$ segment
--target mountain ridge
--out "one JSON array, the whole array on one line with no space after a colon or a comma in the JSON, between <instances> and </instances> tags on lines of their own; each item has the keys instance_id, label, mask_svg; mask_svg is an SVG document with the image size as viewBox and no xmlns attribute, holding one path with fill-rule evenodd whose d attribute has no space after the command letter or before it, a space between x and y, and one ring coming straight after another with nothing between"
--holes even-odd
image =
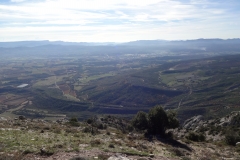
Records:
<instances>
[{"instance_id":1,"label":"mountain ridge","mask_svg":"<svg viewBox=\"0 0 240 160\"><path fill-rule=\"evenodd\" d=\"M34 47L48 45L54 45L73 46L112 46L135 45L145 45L143 46L149 45L153 45L172 44L180 44L185 43L183 44L190 43L240 43L240 39L238 38L234 38L236 39L202 39L182 40L140 40L125 42L121 43L111 42L76 42L56 41L43 40L37 41L32 40L26 41L16 41L4 42L0 42L0 47L5 48L25 47Z\"/></svg>"}]
</instances>

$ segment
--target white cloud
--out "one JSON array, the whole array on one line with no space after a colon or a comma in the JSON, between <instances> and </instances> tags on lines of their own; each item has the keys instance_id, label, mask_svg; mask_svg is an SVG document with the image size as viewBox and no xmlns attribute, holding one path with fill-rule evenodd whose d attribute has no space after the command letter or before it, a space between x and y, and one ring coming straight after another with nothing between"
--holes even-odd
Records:
<instances>
[{"instance_id":1,"label":"white cloud","mask_svg":"<svg viewBox=\"0 0 240 160\"><path fill-rule=\"evenodd\" d=\"M57 40L80 41L124 41L140 39L176 39L201 38L212 36L215 37L223 38L229 35L229 38L237 36L240 37L239 32L235 30L240 24L236 22L236 18L240 16L238 12L231 13L227 7L218 3L206 0L190 0L190 2L173 0L149 0L145 1L127 0L59 0L32 1L26 1L23 3L14 3L10 5L0 5L0 33L1 37L0 41L5 40L19 40L44 39ZM22 2L25 0L12 0L12 2ZM229 34L224 33L222 32L228 32ZM235 25L228 25L233 23ZM231 26L235 28L230 29Z\"/></svg>"},{"instance_id":2,"label":"white cloud","mask_svg":"<svg viewBox=\"0 0 240 160\"><path fill-rule=\"evenodd\" d=\"M18 3L19 2L23 2L27 0L11 0L11 2L17 2Z\"/></svg>"}]
</instances>

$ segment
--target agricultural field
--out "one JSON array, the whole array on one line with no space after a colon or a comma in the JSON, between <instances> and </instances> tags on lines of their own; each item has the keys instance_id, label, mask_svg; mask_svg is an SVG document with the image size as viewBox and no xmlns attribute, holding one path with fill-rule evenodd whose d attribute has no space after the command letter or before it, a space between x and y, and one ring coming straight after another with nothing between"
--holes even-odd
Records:
<instances>
[{"instance_id":1,"label":"agricultural field","mask_svg":"<svg viewBox=\"0 0 240 160\"><path fill-rule=\"evenodd\" d=\"M65 57L60 59L41 57L40 59L36 57L31 60L25 59L18 60L11 58L0 64L3 66L0 70L1 75L0 78L0 109L1 117L6 118L12 118L22 114L31 118L38 117L46 118L55 117L53 114L60 114L66 116L72 116L77 114L79 118L89 116L95 113L117 113L120 109L123 112L128 113L128 108L126 111L117 105L98 103L97 101L96 103L89 99L89 95L85 93L84 88L90 86L91 83L102 79L114 77L126 73L131 72L135 70L139 70L140 66L144 60L140 59L136 62L128 60L124 62L116 59L107 60L98 56L90 60L89 56L80 58L77 56L73 58ZM135 110L129 109L131 114L137 111ZM141 67L146 67L150 64L147 64ZM155 61L161 61L159 58Z\"/></svg>"},{"instance_id":2,"label":"agricultural field","mask_svg":"<svg viewBox=\"0 0 240 160\"><path fill-rule=\"evenodd\" d=\"M2 55L5 59L0 61L0 116L7 119L21 115L24 115L29 118L47 118L49 119L59 117L53 115L58 115L83 119L99 114L112 114L126 117L130 117L140 111L147 111L152 107L156 105L161 105L166 109L173 109L178 111L179 118L183 121L188 118L200 114L207 118L222 116L228 113L239 109L239 88L240 58L237 51L211 51L207 52L200 50L196 50L182 49L176 49L162 48L158 46L153 47L127 46L123 46L67 47L60 46L24 48L18 51L16 47L8 50L0 48Z\"/></svg>"}]
</instances>

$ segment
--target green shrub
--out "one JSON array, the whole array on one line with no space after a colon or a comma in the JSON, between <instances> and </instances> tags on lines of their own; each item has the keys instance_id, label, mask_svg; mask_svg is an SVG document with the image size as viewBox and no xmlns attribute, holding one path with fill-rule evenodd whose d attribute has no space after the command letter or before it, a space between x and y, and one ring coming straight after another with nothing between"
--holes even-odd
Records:
<instances>
[{"instance_id":1,"label":"green shrub","mask_svg":"<svg viewBox=\"0 0 240 160\"><path fill-rule=\"evenodd\" d=\"M110 145L107 147L111 148L115 148L116 147L112 144L108 144Z\"/></svg>"},{"instance_id":2,"label":"green shrub","mask_svg":"<svg viewBox=\"0 0 240 160\"><path fill-rule=\"evenodd\" d=\"M73 150L76 152L79 152L80 151L79 148L75 147Z\"/></svg>"},{"instance_id":3,"label":"green shrub","mask_svg":"<svg viewBox=\"0 0 240 160\"><path fill-rule=\"evenodd\" d=\"M70 119L69 122L78 122L78 119L75 117L74 117Z\"/></svg>"},{"instance_id":4,"label":"green shrub","mask_svg":"<svg viewBox=\"0 0 240 160\"><path fill-rule=\"evenodd\" d=\"M43 130L50 130L50 126L45 126L44 125Z\"/></svg>"},{"instance_id":5,"label":"green shrub","mask_svg":"<svg viewBox=\"0 0 240 160\"><path fill-rule=\"evenodd\" d=\"M57 128L53 130L54 133L59 134L61 133L61 129L59 128Z\"/></svg>"},{"instance_id":6,"label":"green shrub","mask_svg":"<svg viewBox=\"0 0 240 160\"><path fill-rule=\"evenodd\" d=\"M72 126L79 127L80 125L77 118L71 118L68 123L68 124Z\"/></svg>"},{"instance_id":7,"label":"green shrub","mask_svg":"<svg viewBox=\"0 0 240 160\"><path fill-rule=\"evenodd\" d=\"M185 137L189 140L199 142L205 141L206 138L204 134L201 133L199 134L195 132L191 132Z\"/></svg>"},{"instance_id":8,"label":"green shrub","mask_svg":"<svg viewBox=\"0 0 240 160\"><path fill-rule=\"evenodd\" d=\"M235 115L231 121L231 124L229 124L236 127L240 127L240 115L239 112L236 116Z\"/></svg>"},{"instance_id":9,"label":"green shrub","mask_svg":"<svg viewBox=\"0 0 240 160\"><path fill-rule=\"evenodd\" d=\"M168 118L166 113L161 106L155 106L154 108L150 109L149 113L148 114L149 125L148 128L148 132L152 134L158 134L162 135L165 134L165 130L167 129L168 125Z\"/></svg>"},{"instance_id":10,"label":"green shrub","mask_svg":"<svg viewBox=\"0 0 240 160\"><path fill-rule=\"evenodd\" d=\"M93 147L97 146L101 144L101 140L100 139L97 139L90 141L91 146Z\"/></svg>"},{"instance_id":11,"label":"green shrub","mask_svg":"<svg viewBox=\"0 0 240 160\"><path fill-rule=\"evenodd\" d=\"M54 152L52 148L48 148L46 149L41 149L40 151L40 155L45 156L50 156L54 154Z\"/></svg>"},{"instance_id":12,"label":"green shrub","mask_svg":"<svg viewBox=\"0 0 240 160\"><path fill-rule=\"evenodd\" d=\"M87 123L90 124L94 123L93 122L93 119L87 119Z\"/></svg>"},{"instance_id":13,"label":"green shrub","mask_svg":"<svg viewBox=\"0 0 240 160\"><path fill-rule=\"evenodd\" d=\"M85 133L90 133L94 135L99 133L98 129L97 128L88 126L89 127L86 127L81 131Z\"/></svg>"},{"instance_id":14,"label":"green shrub","mask_svg":"<svg viewBox=\"0 0 240 160\"><path fill-rule=\"evenodd\" d=\"M64 131L67 133L78 133L78 130L73 128L68 128Z\"/></svg>"},{"instance_id":15,"label":"green shrub","mask_svg":"<svg viewBox=\"0 0 240 160\"><path fill-rule=\"evenodd\" d=\"M143 112L144 111L139 111L133 119L132 121L132 125L136 128L140 130L144 130L148 128L148 122L147 113Z\"/></svg>"},{"instance_id":16,"label":"green shrub","mask_svg":"<svg viewBox=\"0 0 240 160\"><path fill-rule=\"evenodd\" d=\"M25 155L28 154L33 153L33 151L32 151L28 149L22 152L24 153L21 153Z\"/></svg>"},{"instance_id":17,"label":"green shrub","mask_svg":"<svg viewBox=\"0 0 240 160\"><path fill-rule=\"evenodd\" d=\"M175 155L180 157L185 156L185 151L183 149L179 148L172 148L171 150Z\"/></svg>"},{"instance_id":18,"label":"green shrub","mask_svg":"<svg viewBox=\"0 0 240 160\"><path fill-rule=\"evenodd\" d=\"M81 136L79 134L75 134L72 136L79 138Z\"/></svg>"},{"instance_id":19,"label":"green shrub","mask_svg":"<svg viewBox=\"0 0 240 160\"><path fill-rule=\"evenodd\" d=\"M137 114L132 120L132 126L139 130L143 130L147 129L148 133L151 134L157 134L164 135L167 128L176 128L179 126L179 122L176 117L176 112L172 111L165 112L163 108L160 106L156 106L151 109L150 110L148 114L144 112L141 111L137 113Z\"/></svg>"},{"instance_id":20,"label":"green shrub","mask_svg":"<svg viewBox=\"0 0 240 160\"><path fill-rule=\"evenodd\" d=\"M182 158L182 160L191 160L191 158L185 156L180 158Z\"/></svg>"},{"instance_id":21,"label":"green shrub","mask_svg":"<svg viewBox=\"0 0 240 160\"><path fill-rule=\"evenodd\" d=\"M167 112L168 122L168 126L166 127L171 128L175 128L179 127L179 122L177 118L176 119L177 113L171 110Z\"/></svg>"},{"instance_id":22,"label":"green shrub","mask_svg":"<svg viewBox=\"0 0 240 160\"><path fill-rule=\"evenodd\" d=\"M107 159L111 156L103 154L99 154L98 157L99 160L109 160Z\"/></svg>"},{"instance_id":23,"label":"green shrub","mask_svg":"<svg viewBox=\"0 0 240 160\"><path fill-rule=\"evenodd\" d=\"M90 128L92 127L86 127L81 131L85 133L90 133L92 129Z\"/></svg>"},{"instance_id":24,"label":"green shrub","mask_svg":"<svg viewBox=\"0 0 240 160\"><path fill-rule=\"evenodd\" d=\"M225 141L228 145L232 145L235 146L237 142L240 142L240 137L236 132L230 131L225 135Z\"/></svg>"},{"instance_id":25,"label":"green shrub","mask_svg":"<svg viewBox=\"0 0 240 160\"><path fill-rule=\"evenodd\" d=\"M126 130L127 131L132 132L134 129L135 128L131 125L127 125Z\"/></svg>"},{"instance_id":26,"label":"green shrub","mask_svg":"<svg viewBox=\"0 0 240 160\"><path fill-rule=\"evenodd\" d=\"M97 125L96 123L96 128L103 130L103 129L107 129L107 125L101 124L103 123L98 123Z\"/></svg>"}]
</instances>

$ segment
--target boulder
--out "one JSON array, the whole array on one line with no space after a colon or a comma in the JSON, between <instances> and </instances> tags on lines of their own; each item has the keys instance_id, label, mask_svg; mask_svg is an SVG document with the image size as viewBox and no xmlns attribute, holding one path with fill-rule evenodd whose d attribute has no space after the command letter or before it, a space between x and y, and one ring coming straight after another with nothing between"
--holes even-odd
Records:
<instances>
[{"instance_id":1,"label":"boulder","mask_svg":"<svg viewBox=\"0 0 240 160\"><path fill-rule=\"evenodd\" d=\"M121 155L114 155L110 157L109 156L108 160L130 160L128 158Z\"/></svg>"}]
</instances>

